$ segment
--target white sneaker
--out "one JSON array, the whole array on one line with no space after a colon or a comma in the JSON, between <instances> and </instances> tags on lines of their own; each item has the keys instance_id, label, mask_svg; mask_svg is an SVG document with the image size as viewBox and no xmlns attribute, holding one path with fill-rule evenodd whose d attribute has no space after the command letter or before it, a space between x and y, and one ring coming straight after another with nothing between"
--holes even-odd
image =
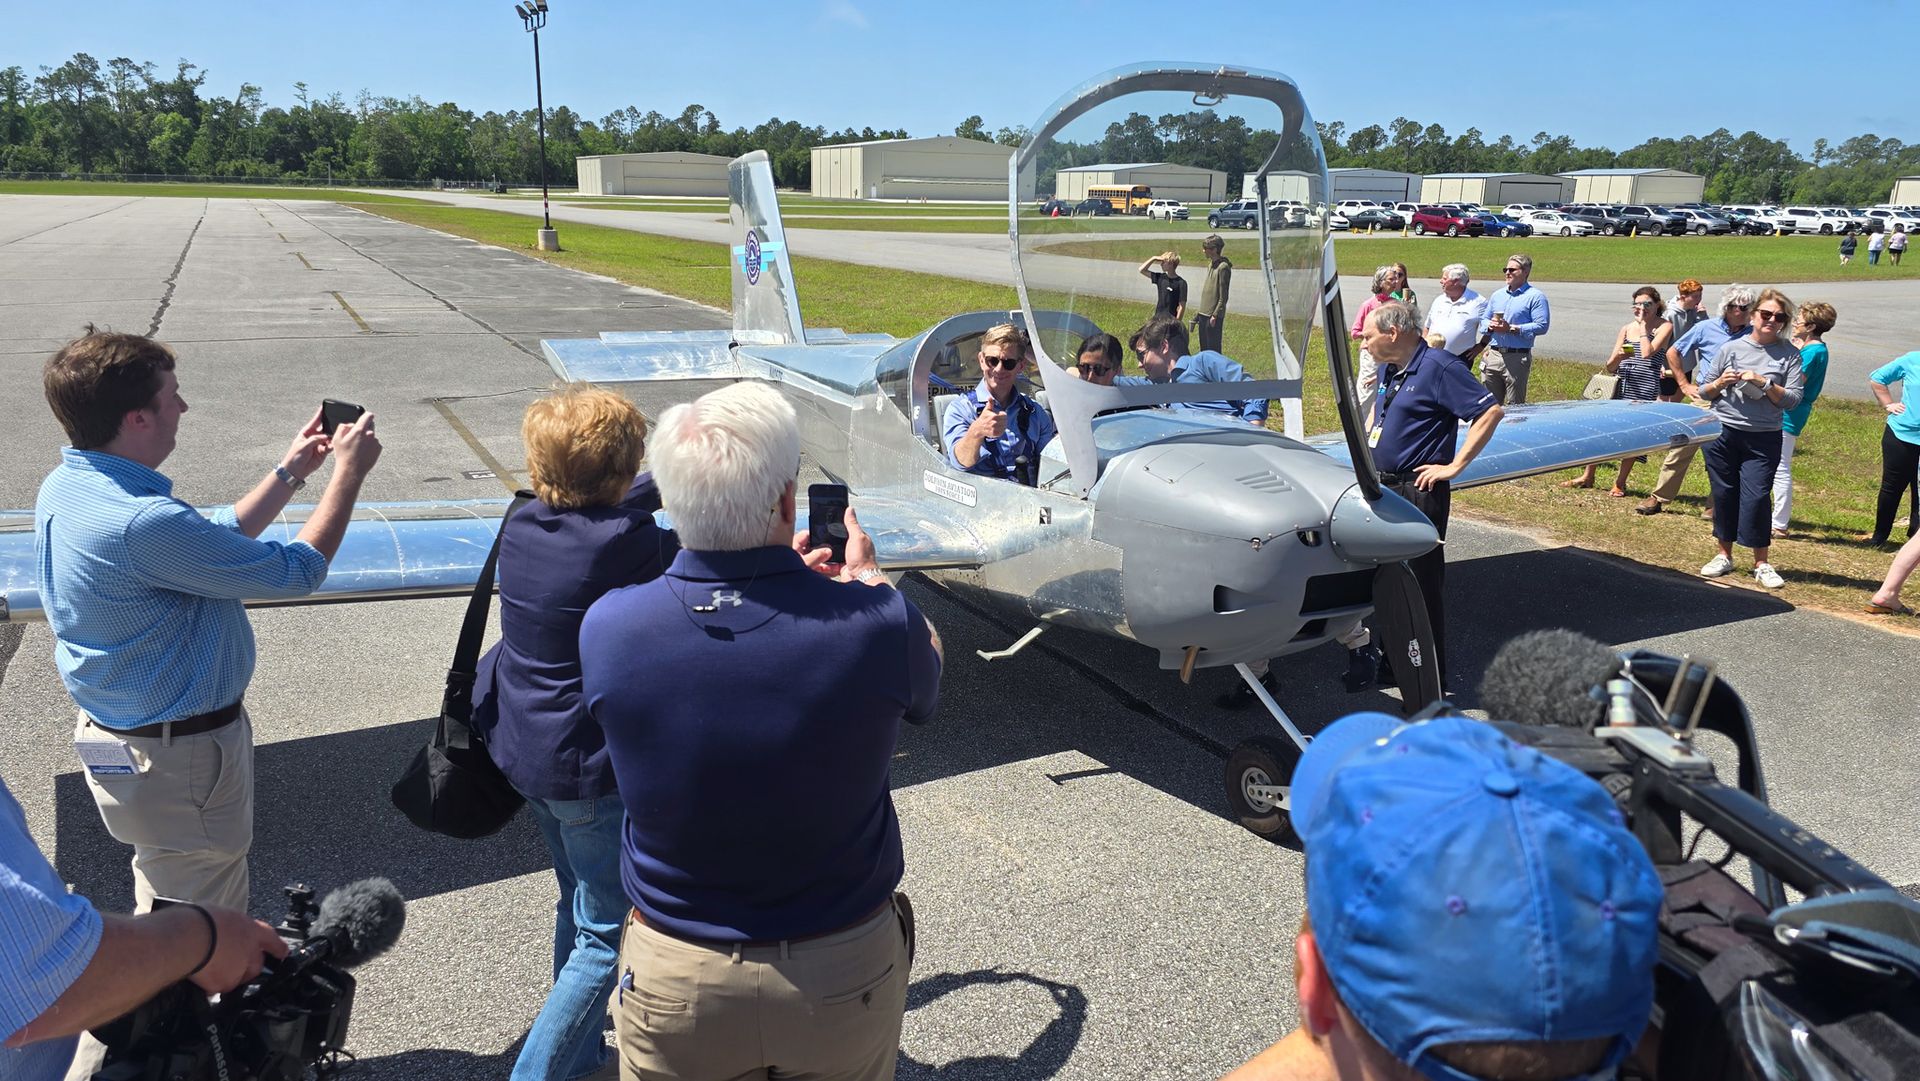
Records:
<instances>
[{"instance_id":1,"label":"white sneaker","mask_svg":"<svg viewBox=\"0 0 1920 1081\"><path fill-rule=\"evenodd\" d=\"M1779 589L1784 587L1785 582L1782 576L1768 563L1758 563L1753 570L1753 577L1767 589Z\"/></svg>"},{"instance_id":2,"label":"white sneaker","mask_svg":"<svg viewBox=\"0 0 1920 1081\"><path fill-rule=\"evenodd\" d=\"M1702 567L1699 573L1702 577L1713 578L1721 577L1730 573L1733 568L1733 561L1726 555L1717 555Z\"/></svg>"}]
</instances>

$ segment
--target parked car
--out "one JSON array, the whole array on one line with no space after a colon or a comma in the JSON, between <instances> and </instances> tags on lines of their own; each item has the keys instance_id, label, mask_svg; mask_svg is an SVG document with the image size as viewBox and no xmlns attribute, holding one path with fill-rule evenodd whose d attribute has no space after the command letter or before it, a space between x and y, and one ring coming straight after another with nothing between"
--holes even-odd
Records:
<instances>
[{"instance_id":1,"label":"parked car","mask_svg":"<svg viewBox=\"0 0 1920 1081\"><path fill-rule=\"evenodd\" d=\"M1146 212L1148 219L1179 220L1187 220L1190 212L1182 201L1169 199L1154 199L1149 204Z\"/></svg>"},{"instance_id":2,"label":"parked car","mask_svg":"<svg viewBox=\"0 0 1920 1081\"><path fill-rule=\"evenodd\" d=\"M1624 204L1615 208L1618 216L1628 221L1635 232L1676 235L1684 231L1685 225L1683 220L1660 207L1647 204Z\"/></svg>"},{"instance_id":3,"label":"parked car","mask_svg":"<svg viewBox=\"0 0 1920 1081\"><path fill-rule=\"evenodd\" d=\"M1527 214L1539 210L1550 209L1542 204L1528 203L1527 202L1507 204L1500 213L1524 221Z\"/></svg>"},{"instance_id":4,"label":"parked car","mask_svg":"<svg viewBox=\"0 0 1920 1081\"><path fill-rule=\"evenodd\" d=\"M1412 227L1414 234L1440 233L1450 238L1462 235L1477 236L1483 235L1485 230L1484 223L1476 217L1469 217L1432 205L1422 205L1412 218Z\"/></svg>"},{"instance_id":5,"label":"parked car","mask_svg":"<svg viewBox=\"0 0 1920 1081\"><path fill-rule=\"evenodd\" d=\"M1298 200L1270 200L1268 204L1269 215L1278 215L1278 224L1287 227L1305 227L1308 221L1309 209Z\"/></svg>"},{"instance_id":6,"label":"parked car","mask_svg":"<svg viewBox=\"0 0 1920 1081\"><path fill-rule=\"evenodd\" d=\"M1528 212L1525 220L1536 235L1581 236L1591 236L1597 229L1592 223L1552 210L1537 210Z\"/></svg>"},{"instance_id":7,"label":"parked car","mask_svg":"<svg viewBox=\"0 0 1920 1081\"><path fill-rule=\"evenodd\" d=\"M1687 208L1676 208L1671 211L1683 221L1685 231L1698 235L1719 235L1732 233L1735 226L1726 218L1703 209Z\"/></svg>"},{"instance_id":8,"label":"parked car","mask_svg":"<svg viewBox=\"0 0 1920 1081\"><path fill-rule=\"evenodd\" d=\"M1373 199L1349 199L1339 201L1334 207L1335 214L1349 215L1353 212L1368 209L1386 209L1383 205Z\"/></svg>"},{"instance_id":9,"label":"parked car","mask_svg":"<svg viewBox=\"0 0 1920 1081\"><path fill-rule=\"evenodd\" d=\"M1533 235L1533 228L1523 220L1504 214L1496 214L1492 212L1485 212L1473 216L1482 222L1484 235L1506 237L1524 237Z\"/></svg>"},{"instance_id":10,"label":"parked car","mask_svg":"<svg viewBox=\"0 0 1920 1081\"><path fill-rule=\"evenodd\" d=\"M1867 208L1864 213L1878 225L1873 231L1890 231L1894 224L1906 224L1908 233L1913 233L1920 224L1920 216L1916 216L1910 212L1886 207Z\"/></svg>"},{"instance_id":11,"label":"parked car","mask_svg":"<svg viewBox=\"0 0 1920 1081\"><path fill-rule=\"evenodd\" d=\"M1414 213L1418 211L1420 204L1413 202L1396 202L1391 208L1393 212L1410 221Z\"/></svg>"},{"instance_id":12,"label":"parked car","mask_svg":"<svg viewBox=\"0 0 1920 1081\"><path fill-rule=\"evenodd\" d=\"M1071 216L1074 210L1074 205L1057 198L1049 198L1039 203L1037 213L1043 217L1051 217L1057 214L1061 216Z\"/></svg>"},{"instance_id":13,"label":"parked car","mask_svg":"<svg viewBox=\"0 0 1920 1081\"><path fill-rule=\"evenodd\" d=\"M1089 198L1081 201L1073 207L1072 216L1111 216L1113 212L1112 204L1104 198Z\"/></svg>"},{"instance_id":14,"label":"parked car","mask_svg":"<svg viewBox=\"0 0 1920 1081\"><path fill-rule=\"evenodd\" d=\"M1781 212L1796 223L1796 232L1828 235L1853 231L1857 226L1850 216L1842 216L1833 214L1823 208L1806 206L1788 206Z\"/></svg>"},{"instance_id":15,"label":"parked car","mask_svg":"<svg viewBox=\"0 0 1920 1081\"><path fill-rule=\"evenodd\" d=\"M1237 228L1252 230L1259 228L1260 205L1257 200L1240 200L1222 206L1209 213L1206 221L1212 229ZM1268 229L1281 227L1284 217L1271 207L1267 211Z\"/></svg>"},{"instance_id":16,"label":"parked car","mask_svg":"<svg viewBox=\"0 0 1920 1081\"><path fill-rule=\"evenodd\" d=\"M1397 214L1383 208L1376 207L1346 212L1336 212L1329 220L1329 229L1360 231L1370 229L1383 229L1398 230L1405 227L1406 221Z\"/></svg>"},{"instance_id":17,"label":"parked car","mask_svg":"<svg viewBox=\"0 0 1920 1081\"><path fill-rule=\"evenodd\" d=\"M1604 208L1591 204L1570 204L1557 211L1563 216L1590 224L1597 233L1604 236L1623 235L1627 230L1627 222Z\"/></svg>"},{"instance_id":18,"label":"parked car","mask_svg":"<svg viewBox=\"0 0 1920 1081\"><path fill-rule=\"evenodd\" d=\"M1764 224L1766 233L1777 232L1788 234L1798 232L1801 224L1800 220L1785 214L1778 206L1764 205L1738 205L1725 208L1746 215L1749 219L1747 232L1754 232L1753 223Z\"/></svg>"}]
</instances>

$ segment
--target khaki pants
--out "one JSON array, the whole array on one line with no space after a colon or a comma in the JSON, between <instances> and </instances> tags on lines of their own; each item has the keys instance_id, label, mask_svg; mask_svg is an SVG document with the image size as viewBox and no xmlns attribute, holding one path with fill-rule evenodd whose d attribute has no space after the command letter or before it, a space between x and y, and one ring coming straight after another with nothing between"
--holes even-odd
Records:
<instances>
[{"instance_id":1,"label":"khaki pants","mask_svg":"<svg viewBox=\"0 0 1920 1081\"><path fill-rule=\"evenodd\" d=\"M1524 404L1526 400L1532 357L1531 351L1510 350L1502 352L1489 348L1481 357L1482 383L1499 405Z\"/></svg>"},{"instance_id":2,"label":"khaki pants","mask_svg":"<svg viewBox=\"0 0 1920 1081\"><path fill-rule=\"evenodd\" d=\"M250 886L247 858L253 834L253 742L249 715L243 709L238 719L215 731L180 738L126 737L126 742L148 765L143 773L126 777L85 775L108 833L134 849L132 865L137 913L150 911L155 896L248 910ZM82 712L75 736L101 733Z\"/></svg>"},{"instance_id":3,"label":"khaki pants","mask_svg":"<svg viewBox=\"0 0 1920 1081\"><path fill-rule=\"evenodd\" d=\"M1663 463L1657 483L1651 494L1662 504L1671 502L1678 494L1699 448L1692 444L1670 450Z\"/></svg>"},{"instance_id":4,"label":"khaki pants","mask_svg":"<svg viewBox=\"0 0 1920 1081\"><path fill-rule=\"evenodd\" d=\"M765 947L725 947L687 942L659 932L629 916L623 937L614 1007L622 1081L771 1079L844 1079L848 1081L890 1081L894 1077L909 978L910 956L904 921L894 904L850 929L817 938Z\"/></svg>"}]
</instances>

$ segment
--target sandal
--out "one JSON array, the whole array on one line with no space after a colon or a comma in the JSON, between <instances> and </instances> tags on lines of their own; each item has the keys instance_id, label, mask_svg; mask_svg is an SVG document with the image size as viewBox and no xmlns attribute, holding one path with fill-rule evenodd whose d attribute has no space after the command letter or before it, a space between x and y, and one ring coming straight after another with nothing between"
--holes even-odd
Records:
<instances>
[{"instance_id":1,"label":"sandal","mask_svg":"<svg viewBox=\"0 0 1920 1081\"><path fill-rule=\"evenodd\" d=\"M1893 615L1915 616L1915 611L1897 600L1889 605L1884 605L1877 602L1869 601L1865 608L1867 614L1884 616Z\"/></svg>"},{"instance_id":2,"label":"sandal","mask_svg":"<svg viewBox=\"0 0 1920 1081\"><path fill-rule=\"evenodd\" d=\"M1617 486L1614 486L1609 490L1608 495L1614 498L1624 498L1628 497L1629 493Z\"/></svg>"},{"instance_id":3,"label":"sandal","mask_svg":"<svg viewBox=\"0 0 1920 1081\"><path fill-rule=\"evenodd\" d=\"M1590 489L1594 487L1594 482L1576 478L1560 482L1558 486L1564 489Z\"/></svg>"}]
</instances>

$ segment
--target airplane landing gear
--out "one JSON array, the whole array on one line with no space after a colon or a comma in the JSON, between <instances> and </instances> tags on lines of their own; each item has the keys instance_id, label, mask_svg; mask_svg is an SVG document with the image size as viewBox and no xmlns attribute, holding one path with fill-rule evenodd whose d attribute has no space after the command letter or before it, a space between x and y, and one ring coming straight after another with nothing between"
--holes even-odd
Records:
<instances>
[{"instance_id":1,"label":"airplane landing gear","mask_svg":"<svg viewBox=\"0 0 1920 1081\"><path fill-rule=\"evenodd\" d=\"M1300 749L1282 739L1268 736L1255 736L1244 741L1233 749L1226 760L1225 777L1229 803L1238 822L1250 832L1279 844L1290 845L1297 843L1298 837L1291 824L1289 797L1291 775L1300 758Z\"/></svg>"}]
</instances>

